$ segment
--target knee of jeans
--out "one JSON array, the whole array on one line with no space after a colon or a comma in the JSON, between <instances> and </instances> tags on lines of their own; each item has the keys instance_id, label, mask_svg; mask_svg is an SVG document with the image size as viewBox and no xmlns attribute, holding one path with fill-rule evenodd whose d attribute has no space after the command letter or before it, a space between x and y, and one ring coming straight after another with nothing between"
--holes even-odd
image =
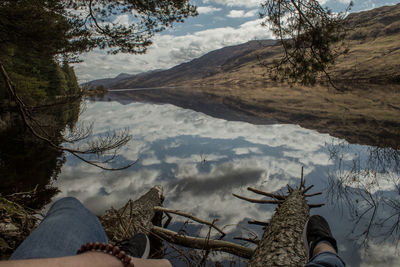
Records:
<instances>
[{"instance_id":1,"label":"knee of jeans","mask_svg":"<svg viewBox=\"0 0 400 267\"><path fill-rule=\"evenodd\" d=\"M77 198L73 197L64 197L54 202L50 210L55 208L66 207L84 207L83 205Z\"/></svg>"}]
</instances>

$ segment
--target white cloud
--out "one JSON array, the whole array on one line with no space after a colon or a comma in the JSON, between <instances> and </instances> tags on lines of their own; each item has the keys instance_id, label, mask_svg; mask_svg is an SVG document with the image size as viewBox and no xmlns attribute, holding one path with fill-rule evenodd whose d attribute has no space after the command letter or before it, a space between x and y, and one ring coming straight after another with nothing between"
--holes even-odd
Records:
<instances>
[{"instance_id":1,"label":"white cloud","mask_svg":"<svg viewBox=\"0 0 400 267\"><path fill-rule=\"evenodd\" d=\"M266 28L261 26L261 20L257 19L242 24L237 28L230 27L216 28L203 30L190 34L180 36L166 35L157 35L154 39L154 43L145 55L132 55L126 54L108 55L103 51L98 50L82 55L83 62L74 66L80 81L83 82L99 78L114 77L120 73L138 73L155 69L166 69L201 56L211 51L227 46L240 44L253 39L268 39L272 38L271 32Z\"/></svg>"},{"instance_id":2,"label":"white cloud","mask_svg":"<svg viewBox=\"0 0 400 267\"><path fill-rule=\"evenodd\" d=\"M242 18L253 17L257 14L257 10L251 10L247 12L244 10L231 10L227 16L231 18Z\"/></svg>"},{"instance_id":3,"label":"white cloud","mask_svg":"<svg viewBox=\"0 0 400 267\"><path fill-rule=\"evenodd\" d=\"M181 163L188 164L198 164L203 162L203 160L206 160L207 162L216 161L227 158L228 157L224 155L208 154L204 154L200 152L193 151L194 155L193 153L190 157L185 157L167 156L165 160L165 162L179 164L177 163L183 164Z\"/></svg>"},{"instance_id":4,"label":"white cloud","mask_svg":"<svg viewBox=\"0 0 400 267\"><path fill-rule=\"evenodd\" d=\"M120 15L116 17L116 19L112 22L115 23L125 26L129 26L130 24L130 19L128 14L122 14L124 15Z\"/></svg>"},{"instance_id":5,"label":"white cloud","mask_svg":"<svg viewBox=\"0 0 400 267\"><path fill-rule=\"evenodd\" d=\"M213 3L230 6L234 6L253 7L259 7L261 3L265 2L263 1L265 0L245 0L247 1L239 0L203 0L204 3Z\"/></svg>"},{"instance_id":6,"label":"white cloud","mask_svg":"<svg viewBox=\"0 0 400 267\"><path fill-rule=\"evenodd\" d=\"M234 151L236 155L244 155L248 154L253 153L261 154L262 152L259 148L255 147L238 147L240 148L236 148L232 150Z\"/></svg>"},{"instance_id":7,"label":"white cloud","mask_svg":"<svg viewBox=\"0 0 400 267\"><path fill-rule=\"evenodd\" d=\"M218 8L210 6L199 6L198 8L197 6L197 10L199 14L208 14L220 11L221 10L223 9L219 8Z\"/></svg>"},{"instance_id":8,"label":"white cloud","mask_svg":"<svg viewBox=\"0 0 400 267\"><path fill-rule=\"evenodd\" d=\"M155 151L150 151L146 153L146 156L148 157L144 157L141 161L141 165L146 166L148 166L160 164L162 163L157 157L154 152Z\"/></svg>"},{"instance_id":9,"label":"white cloud","mask_svg":"<svg viewBox=\"0 0 400 267\"><path fill-rule=\"evenodd\" d=\"M379 242L369 241L367 249L361 251L361 262L360 266L363 267L387 266L400 266L400 254L398 248L395 244L391 244L387 242Z\"/></svg>"},{"instance_id":10,"label":"white cloud","mask_svg":"<svg viewBox=\"0 0 400 267\"><path fill-rule=\"evenodd\" d=\"M369 193L374 194L380 191L396 191L399 184L399 176L395 173L392 172L382 173L368 170L364 170L357 173L349 171L341 171L343 172L338 171L336 174L337 177L342 179L343 185L344 186L361 189Z\"/></svg>"},{"instance_id":11,"label":"white cloud","mask_svg":"<svg viewBox=\"0 0 400 267\"><path fill-rule=\"evenodd\" d=\"M332 1L330 0L318 0L318 1L320 4L321 5L327 4L325 3ZM340 3L349 4L351 0L336 0L334 1L339 1Z\"/></svg>"},{"instance_id":12,"label":"white cloud","mask_svg":"<svg viewBox=\"0 0 400 267\"><path fill-rule=\"evenodd\" d=\"M278 124L270 125L255 125L243 122L229 121L221 119L210 119L211 117L199 112L183 109L170 104L160 105L153 105L142 103L134 103L127 105L121 105L117 103L113 103L107 106L107 112L105 112L102 103L87 103L87 110L82 120L91 122L97 117L96 124L97 125L96 132L105 132L109 129L119 129L122 127L129 127L134 138L134 141L139 143L144 141L150 143L157 140L176 137L178 135L194 135L209 138L231 139L242 138L248 142L276 147L282 146L290 148L292 150L301 150L305 153L310 153L318 150L327 143L330 143L332 138L326 134L320 134L314 131L307 130L295 125ZM128 147L126 152L135 155L149 146L145 144ZM294 154L292 155L300 158L307 154ZM187 160L195 161L198 159L192 159L188 158ZM208 155L209 158L215 158L215 156ZM102 114L101 119L97 114ZM171 127L171 125L177 125L177 127ZM114 120L117 116L118 120Z\"/></svg>"},{"instance_id":13,"label":"white cloud","mask_svg":"<svg viewBox=\"0 0 400 267\"><path fill-rule=\"evenodd\" d=\"M107 172L100 172L98 168L80 162L77 166L69 165L64 165L62 169L62 174L59 179L53 184L61 190L61 193L57 195L57 199L68 196L72 196L78 199L95 214L101 214L107 209L111 207L121 207L129 199L137 199L143 192L146 188L149 189L155 185L155 181L159 174L159 171L145 169L135 172L117 172L119 174Z\"/></svg>"}]
</instances>

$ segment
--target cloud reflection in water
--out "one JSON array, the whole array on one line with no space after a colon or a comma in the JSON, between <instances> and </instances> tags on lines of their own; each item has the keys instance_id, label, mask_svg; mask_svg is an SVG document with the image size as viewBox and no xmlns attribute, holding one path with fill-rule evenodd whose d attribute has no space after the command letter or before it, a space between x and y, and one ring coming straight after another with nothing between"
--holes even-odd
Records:
<instances>
[{"instance_id":1,"label":"cloud reflection in water","mask_svg":"<svg viewBox=\"0 0 400 267\"><path fill-rule=\"evenodd\" d=\"M99 213L112 206L117 207L121 206L130 198L136 198L153 186L159 184L164 186L167 207L185 211L206 219L218 218L220 226L241 224L255 231L262 231L257 227L248 227L245 219L268 220L272 215L275 207L251 204L233 197L232 192L257 198L245 189L249 186L256 187L269 192L284 191L286 184L296 185L299 181L301 166L305 168L305 175L309 184L315 184L316 191L322 191L327 185L327 166L333 167L326 144L338 141L335 138L293 125L253 125L248 123L227 121L210 117L204 114L170 105L159 105L140 103L122 105L116 102L90 102L80 121L95 121L95 133L99 134L111 129L130 128L133 139L129 145L121 150L122 159L128 160L141 159L138 163L127 170L115 172L105 172L69 157L56 184L63 192L57 197L75 196L93 211ZM361 252L355 249L353 242L345 239L351 229L343 222L348 222L349 212L336 210L330 205L315 211L327 217L333 224L335 235L342 243L343 256L350 266L359 266ZM311 200L313 203L326 202L325 195ZM241 231L236 227L230 227L226 229L236 234ZM180 217L175 217L174 223L184 221ZM385 186L385 190L392 191L395 187ZM371 246L372 254L379 246ZM354 156L348 155L348 160L352 160Z\"/></svg>"}]
</instances>

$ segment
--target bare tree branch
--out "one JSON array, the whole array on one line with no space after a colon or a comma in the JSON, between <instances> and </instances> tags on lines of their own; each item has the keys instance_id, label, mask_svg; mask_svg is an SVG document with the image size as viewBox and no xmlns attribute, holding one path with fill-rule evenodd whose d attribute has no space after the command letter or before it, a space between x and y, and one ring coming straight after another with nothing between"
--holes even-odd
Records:
<instances>
[{"instance_id":1,"label":"bare tree branch","mask_svg":"<svg viewBox=\"0 0 400 267\"><path fill-rule=\"evenodd\" d=\"M245 258L249 259L252 255L255 249L253 249L236 244L231 242L219 240L214 240L203 238L187 236L180 234L176 232L159 227L153 226L151 233L161 237L168 242L181 245L186 247L198 249L208 249L212 251L221 251L225 252Z\"/></svg>"},{"instance_id":2,"label":"bare tree branch","mask_svg":"<svg viewBox=\"0 0 400 267\"><path fill-rule=\"evenodd\" d=\"M277 199L278 200L284 200L285 198L284 196L276 194L274 194L266 192L250 187L248 187L247 190L254 192L254 193L266 196Z\"/></svg>"},{"instance_id":3,"label":"bare tree branch","mask_svg":"<svg viewBox=\"0 0 400 267\"><path fill-rule=\"evenodd\" d=\"M207 225L215 229L222 234L222 236L223 238L226 234L217 226L213 223L200 219L192 215L181 211L175 210L170 209L158 206L154 207L155 212L156 211L159 211L167 213L171 213L185 217L197 222L203 224Z\"/></svg>"},{"instance_id":4,"label":"bare tree branch","mask_svg":"<svg viewBox=\"0 0 400 267\"><path fill-rule=\"evenodd\" d=\"M250 220L252 221L248 221L248 224L257 225L264 226L264 227L269 225L269 224L268 222L264 222L255 220Z\"/></svg>"},{"instance_id":5,"label":"bare tree branch","mask_svg":"<svg viewBox=\"0 0 400 267\"><path fill-rule=\"evenodd\" d=\"M280 200L267 200L257 199L253 199L245 197L232 193L232 195L240 199L245 200L252 203L267 204L280 204L284 202Z\"/></svg>"}]
</instances>

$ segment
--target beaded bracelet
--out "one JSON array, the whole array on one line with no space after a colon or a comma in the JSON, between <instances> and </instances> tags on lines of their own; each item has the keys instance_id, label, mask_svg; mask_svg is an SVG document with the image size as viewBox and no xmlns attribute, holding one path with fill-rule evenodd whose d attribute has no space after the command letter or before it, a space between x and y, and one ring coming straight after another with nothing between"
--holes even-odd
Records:
<instances>
[{"instance_id":1,"label":"beaded bracelet","mask_svg":"<svg viewBox=\"0 0 400 267\"><path fill-rule=\"evenodd\" d=\"M114 246L110 244L101 243L97 242L89 242L85 244L81 246L81 247L77 252L77 254L81 254L85 252L92 251L103 252L107 254L112 255L118 258L122 262L125 267L134 267L134 265L131 261L131 257L128 255L122 250L117 246Z\"/></svg>"}]
</instances>

